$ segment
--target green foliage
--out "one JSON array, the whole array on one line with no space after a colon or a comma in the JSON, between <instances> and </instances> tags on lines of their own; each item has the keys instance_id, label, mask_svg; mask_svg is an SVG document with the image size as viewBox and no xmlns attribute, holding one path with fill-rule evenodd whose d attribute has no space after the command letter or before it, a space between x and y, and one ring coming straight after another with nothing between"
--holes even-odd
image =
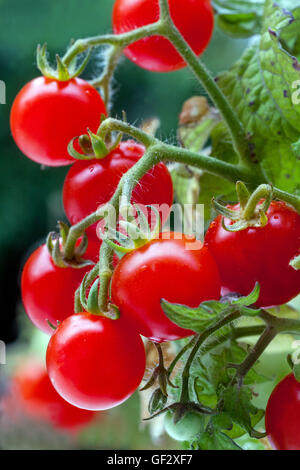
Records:
<instances>
[{"instance_id":1,"label":"green foliage","mask_svg":"<svg viewBox=\"0 0 300 470\"><path fill-rule=\"evenodd\" d=\"M236 325L232 323L216 331L198 350L190 370L189 393L192 401L203 408L212 410L212 414L203 414L204 427L190 444L193 449L239 449L240 447L234 440L246 434L260 438L261 434L253 429L260 422L264 415L264 411L256 407L253 403L255 396L255 387L266 382L271 379L258 373L255 368L251 368L244 378L243 383L236 381L236 369L247 358L249 351L248 345L232 340ZM259 312L249 307L257 300L259 293L258 284L248 297L237 298L229 296L221 302L204 302L196 309L191 309L178 305L173 305L163 301L162 305L167 315L180 326L196 329L200 334L205 333L228 315L230 311L239 309L242 315L253 317ZM180 399L180 392L181 378L178 374L175 380L180 389L170 389L170 394L175 402ZM220 344L215 343L216 338ZM214 346L210 351L210 345ZM227 341L223 342L226 336Z\"/></svg>"},{"instance_id":2,"label":"green foliage","mask_svg":"<svg viewBox=\"0 0 300 470\"><path fill-rule=\"evenodd\" d=\"M217 24L225 33L237 37L250 37L260 32L264 0L214 0L213 5L218 15L217 18Z\"/></svg>"},{"instance_id":3,"label":"green foliage","mask_svg":"<svg viewBox=\"0 0 300 470\"><path fill-rule=\"evenodd\" d=\"M219 301L206 301L201 303L199 307L195 308L188 307L184 305L170 303L163 299L161 301L161 305L165 313L171 321L183 328L190 329L196 332L200 333L211 327L219 321L223 319L228 315L234 312L238 312L242 316L256 316L261 310L250 308L248 306L255 303L258 298L260 289L257 283L254 289L247 297L242 297Z\"/></svg>"},{"instance_id":4,"label":"green foliage","mask_svg":"<svg viewBox=\"0 0 300 470\"><path fill-rule=\"evenodd\" d=\"M271 0L267 0L265 6L261 37L258 41L247 50L242 57L231 69L220 76L218 82L234 108L245 127L249 137L252 161L259 161L267 178L281 189L293 192L299 192L300 166L298 144L300 128L300 106L293 103L293 83L299 79L298 61L284 47L281 41L281 36L286 28L290 28L295 20L292 14L275 4ZM219 146L223 142L219 140Z\"/></svg>"}]
</instances>

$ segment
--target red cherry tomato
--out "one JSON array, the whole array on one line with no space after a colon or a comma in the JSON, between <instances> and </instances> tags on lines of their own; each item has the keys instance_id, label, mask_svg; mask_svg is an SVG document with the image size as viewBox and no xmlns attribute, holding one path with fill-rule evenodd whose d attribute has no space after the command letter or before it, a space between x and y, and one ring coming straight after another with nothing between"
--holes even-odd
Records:
<instances>
[{"instance_id":1,"label":"red cherry tomato","mask_svg":"<svg viewBox=\"0 0 300 470\"><path fill-rule=\"evenodd\" d=\"M63 190L63 201L66 214L71 223L75 224L97 209L101 205L109 201L113 195L123 174L127 172L143 155L145 150L144 146L140 145L133 141L127 141L122 143L106 157L100 160L80 161L76 162L70 169L65 180ZM142 178L136 187L133 192L132 201L139 204L146 205L160 205L165 204L167 209L163 215L163 220L166 219L169 213L169 208L172 204L173 200L173 187L171 177L166 167L163 163L159 163Z\"/></svg>"},{"instance_id":2,"label":"red cherry tomato","mask_svg":"<svg viewBox=\"0 0 300 470\"><path fill-rule=\"evenodd\" d=\"M289 266L289 262L299 253L300 245L300 215L283 203L274 201L267 212L268 218L268 224L264 227L256 228L252 227L238 232L228 232L222 226L220 215L212 223L205 237L205 243L216 260L220 272L222 285L227 290L245 295L250 293L256 282L259 282L261 289L257 305L261 307L265 307L284 304L296 296L300 291L300 272ZM225 219L226 226L233 223ZM236 205L235 210L240 206Z\"/></svg>"},{"instance_id":3,"label":"red cherry tomato","mask_svg":"<svg viewBox=\"0 0 300 470\"><path fill-rule=\"evenodd\" d=\"M48 422L56 428L74 432L87 425L95 418L96 413L92 411L80 409L71 405L62 398L56 391L52 385L47 373L46 368L36 360L26 360L15 372L12 379L13 392L15 392L17 400L26 413L36 419Z\"/></svg>"},{"instance_id":4,"label":"red cherry tomato","mask_svg":"<svg viewBox=\"0 0 300 470\"><path fill-rule=\"evenodd\" d=\"M80 78L76 78L63 82L43 77L38 77L28 83L21 89L14 101L11 111L10 121L13 138L20 149L26 156L38 163L49 166L61 166L73 163L74 159L68 154L67 147L72 138L87 132L87 127L95 133L100 123L101 113L106 114L105 104L96 89Z\"/></svg>"},{"instance_id":5,"label":"red cherry tomato","mask_svg":"<svg viewBox=\"0 0 300 470\"><path fill-rule=\"evenodd\" d=\"M277 450L300 450L300 384L291 373L282 380L274 389L270 397L267 405L265 418L266 430L269 439L273 447Z\"/></svg>"},{"instance_id":6,"label":"red cherry tomato","mask_svg":"<svg viewBox=\"0 0 300 470\"><path fill-rule=\"evenodd\" d=\"M196 55L200 55L206 48L212 36L214 21L213 11L210 0L169 0L170 12L172 18L176 26L184 38L193 50ZM141 67L151 71L162 72L167 72L179 69L186 65L183 59L168 40L160 36L152 36L140 40L127 47L124 51L125 55L132 61ZM118 34L127 32L146 25L153 23L159 19L159 0L116 0L114 5L113 14L113 26L114 32Z\"/></svg>"},{"instance_id":7,"label":"red cherry tomato","mask_svg":"<svg viewBox=\"0 0 300 470\"><path fill-rule=\"evenodd\" d=\"M79 269L57 267L54 263L45 244L31 254L24 267L21 282L22 299L25 310L32 322L40 329L46 333L53 334L53 329L48 325L47 319L54 325L63 320L68 316L74 314L74 295L76 290L79 286L86 272L90 270L91 266Z\"/></svg>"},{"instance_id":8,"label":"red cherry tomato","mask_svg":"<svg viewBox=\"0 0 300 470\"><path fill-rule=\"evenodd\" d=\"M132 395L139 385L143 377L145 369L145 353L142 339L134 330L130 329L127 323L121 319L115 321L103 317L82 313L68 317L57 329L50 340L47 351L47 367L50 379L57 392L66 400L77 407L92 410L105 410L119 405Z\"/></svg>"},{"instance_id":9,"label":"red cherry tomato","mask_svg":"<svg viewBox=\"0 0 300 470\"><path fill-rule=\"evenodd\" d=\"M192 307L197 307L202 301L220 298L220 281L217 266L207 248L203 247L201 243L193 238L180 234L165 233L158 239L153 240L136 250L124 256L119 262L113 274L111 287L112 293L112 302L118 306L125 320L130 321L140 334L157 342L176 340L194 334L193 331L181 328L169 320L161 308L160 301L163 298L170 302L182 304ZM189 250L187 244L193 242L194 250ZM171 239L162 239L163 235ZM176 239L175 236L181 236L181 239Z\"/></svg>"}]
</instances>

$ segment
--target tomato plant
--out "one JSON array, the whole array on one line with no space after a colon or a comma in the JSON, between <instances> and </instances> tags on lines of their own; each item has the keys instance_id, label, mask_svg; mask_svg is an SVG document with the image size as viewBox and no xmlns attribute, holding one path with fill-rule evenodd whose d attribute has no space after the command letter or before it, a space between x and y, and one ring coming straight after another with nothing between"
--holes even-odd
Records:
<instances>
[{"instance_id":1,"label":"tomato plant","mask_svg":"<svg viewBox=\"0 0 300 470\"><path fill-rule=\"evenodd\" d=\"M288 263L299 253L300 239L300 216L292 208L281 202L272 202L267 212L268 222L265 227L251 227L235 232L229 232L222 225L222 217L218 216L211 224L205 238L205 243L216 260L220 273L223 287L232 292L236 292L247 295L254 286L255 282L259 282L261 290L257 305L265 307L284 304L296 296L300 291L300 272L292 268ZM231 226L233 222L225 219L225 225ZM234 209L239 208L235 205Z\"/></svg>"},{"instance_id":2,"label":"tomato plant","mask_svg":"<svg viewBox=\"0 0 300 470\"><path fill-rule=\"evenodd\" d=\"M63 199L65 211L72 224L75 224L93 212L100 206L108 202L113 195L123 174L127 172L143 155L145 150L144 146L138 144L132 140L123 142L106 157L99 160L80 161L75 163L70 169L65 180L63 190ZM160 205L165 204L167 208L172 205L173 197L173 187L171 177L166 166L161 162L151 170L141 179L140 184L134 189L131 200L135 203L145 205ZM167 218L168 210L164 215L163 220Z\"/></svg>"},{"instance_id":3,"label":"tomato plant","mask_svg":"<svg viewBox=\"0 0 300 470\"><path fill-rule=\"evenodd\" d=\"M145 369L145 355L143 343L139 335L130 329L128 325L122 320L115 321L85 313L69 316L57 329L50 339L47 351L47 368L52 384L60 395L72 405L89 410L104 410L118 405L132 395L139 385L143 377Z\"/></svg>"},{"instance_id":4,"label":"tomato plant","mask_svg":"<svg viewBox=\"0 0 300 470\"><path fill-rule=\"evenodd\" d=\"M69 404L56 392L49 379L46 369L38 360L30 358L23 362L14 372L11 383L13 391L16 395L15 398L24 411L35 419L48 422L53 426L58 429L74 432L88 425L96 416L95 412L87 410L82 410Z\"/></svg>"},{"instance_id":5,"label":"tomato plant","mask_svg":"<svg viewBox=\"0 0 300 470\"><path fill-rule=\"evenodd\" d=\"M204 51L208 44L212 34L214 21L213 12L210 0L203 0L199 1L189 0L169 0L171 16L177 28L195 53L199 55ZM125 49L125 55L136 64L151 71L162 72L167 72L179 69L187 65L180 55L168 40L162 37L148 37L132 44ZM158 0L118 0L114 3L113 18L113 24L114 32L118 34L126 32L138 27L153 23L159 19L159 4Z\"/></svg>"},{"instance_id":6,"label":"tomato plant","mask_svg":"<svg viewBox=\"0 0 300 470\"><path fill-rule=\"evenodd\" d=\"M289 374L276 386L271 395L267 404L265 421L268 437L274 448L278 450L299 450L300 446L299 420L300 418L300 384L295 378L293 374Z\"/></svg>"},{"instance_id":7,"label":"tomato plant","mask_svg":"<svg viewBox=\"0 0 300 470\"><path fill-rule=\"evenodd\" d=\"M74 162L65 179L63 197L65 212L72 226L59 222L59 235L51 232L45 245L37 249L26 263L22 277L22 296L25 309L34 323L49 334L48 320L57 327L50 339L47 351L47 367L52 386L71 405L88 410L103 410L117 406L133 394L144 377L147 381L140 391L149 390L142 398L143 412L149 419L166 413L165 427L169 435L195 450L263 448L266 435L261 426L268 394L287 363L295 370L294 339L300 335L299 306L295 297L300 293L300 253L299 140L300 120L297 84L299 80L299 40L296 20L300 14L300 6L288 0L258 2L212 2L204 0L115 0L113 7L113 33L75 40L62 57L57 56L57 71L48 64L45 46L38 49L37 62L43 76L25 85L12 106L11 129L17 144L26 155L40 163L57 166ZM208 96L194 96L186 101L180 113L177 144L164 141L156 135L159 118L147 119L138 127L111 115L112 79L122 53L142 68L152 71L169 72L187 65ZM270 397L266 414L267 433L275 448L299 448L297 421L298 384L291 374L279 384ZM255 38L238 61L215 79L198 56L206 49L212 33L215 15L218 28L232 37ZM105 48L102 74L88 82L78 78L97 46ZM169 226L161 227L159 216L153 225L139 205L147 205L150 212L162 203L168 208L161 218L164 223L169 215ZM273 373L275 352L280 358L288 356L281 371ZM92 236L86 250L86 242L97 224L103 228L102 241ZM149 359L151 349L157 354L158 362ZM145 376L145 343L149 368ZM115 251L121 258L116 264ZM165 95L167 108L170 93ZM173 186L176 204L173 208Z\"/></svg>"},{"instance_id":8,"label":"tomato plant","mask_svg":"<svg viewBox=\"0 0 300 470\"><path fill-rule=\"evenodd\" d=\"M23 304L26 312L33 323L40 329L48 334L52 334L53 330L48 322L55 326L68 316L74 314L74 298L75 290L79 287L84 275L89 269L87 266L80 269L66 268L61 268L55 265L48 251L46 245L42 245L34 251L26 262L22 273L21 286ZM95 257L96 255L91 246L90 250ZM90 242L94 244L97 242Z\"/></svg>"},{"instance_id":9,"label":"tomato plant","mask_svg":"<svg viewBox=\"0 0 300 470\"><path fill-rule=\"evenodd\" d=\"M76 78L63 82L53 79L42 77L37 77L24 86L15 99L11 111L10 121L13 137L20 150L28 157L38 163L48 166L59 166L71 164L74 160L68 155L67 147L70 140L75 136L86 132L87 128L96 131L100 123L101 113L106 114L105 106L97 90L80 78Z\"/></svg>"},{"instance_id":10,"label":"tomato plant","mask_svg":"<svg viewBox=\"0 0 300 470\"><path fill-rule=\"evenodd\" d=\"M193 331L180 328L167 318L162 309L160 303L161 298L171 302L197 307L203 300L218 299L220 295L220 283L218 270L214 261L208 250L192 237L187 237L181 234L167 233L160 235L160 238L151 241L140 248L126 255L122 258L114 272L112 279L112 301L119 307L121 314L136 327L140 334L157 342L174 340L192 335ZM187 245L195 243L194 249L189 250Z\"/></svg>"}]
</instances>

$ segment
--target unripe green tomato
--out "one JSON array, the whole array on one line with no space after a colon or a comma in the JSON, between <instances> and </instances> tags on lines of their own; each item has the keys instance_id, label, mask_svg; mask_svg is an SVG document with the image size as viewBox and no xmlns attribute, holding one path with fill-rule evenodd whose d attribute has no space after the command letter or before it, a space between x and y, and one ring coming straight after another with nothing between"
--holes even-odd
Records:
<instances>
[{"instance_id":1,"label":"unripe green tomato","mask_svg":"<svg viewBox=\"0 0 300 470\"><path fill-rule=\"evenodd\" d=\"M203 418L196 413L190 412L185 415L180 421L174 424L174 414L168 411L165 417L164 423L165 429L168 435L175 440L180 441L189 441L193 440L198 433L203 430Z\"/></svg>"}]
</instances>

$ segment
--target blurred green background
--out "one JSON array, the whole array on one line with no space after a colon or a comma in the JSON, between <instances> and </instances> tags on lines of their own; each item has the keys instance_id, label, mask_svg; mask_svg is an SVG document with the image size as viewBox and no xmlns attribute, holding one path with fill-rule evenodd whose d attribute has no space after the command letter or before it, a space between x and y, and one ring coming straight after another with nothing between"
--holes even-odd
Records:
<instances>
[{"instance_id":1,"label":"blurred green background","mask_svg":"<svg viewBox=\"0 0 300 470\"><path fill-rule=\"evenodd\" d=\"M1 308L0 339L9 344L7 366L0 365L2 375L8 375L16 356L22 357L33 341L34 329L29 323L20 304L19 281L21 267L29 253L40 240L44 239L49 231L55 229L57 220L64 218L61 199L61 188L68 168L42 168L22 155L12 140L9 125L9 114L13 99L24 84L39 74L35 64L35 52L37 44L47 42L50 56L55 58L55 53L63 54L71 39L110 32L113 0L66 0L60 1L44 0L0 0L0 79L6 83L6 105L0 105L0 144L1 160L0 183L0 271ZM144 118L156 116L161 119L161 137L172 142L176 141L176 130L178 114L184 101L191 96L202 92L188 70L165 74L148 73L123 58L115 76L113 114L119 116L124 109L130 122L138 123ZM138 421L139 412L137 398L132 398L129 403L112 412L110 431L104 432L105 440L97 439L97 432L87 432L81 441L73 441L46 437L42 440L43 433L39 433L39 439L34 443L24 437L26 432L10 430L5 438L4 430L0 430L2 448L68 448L72 447L141 448L172 446L170 442L150 442L147 430L140 432ZM245 41L232 40L216 30L213 39L203 58L208 67L215 74L226 68L239 57L245 46ZM101 51L97 51L83 78L94 78L101 70ZM117 422L123 423L119 428Z\"/></svg>"}]
</instances>

